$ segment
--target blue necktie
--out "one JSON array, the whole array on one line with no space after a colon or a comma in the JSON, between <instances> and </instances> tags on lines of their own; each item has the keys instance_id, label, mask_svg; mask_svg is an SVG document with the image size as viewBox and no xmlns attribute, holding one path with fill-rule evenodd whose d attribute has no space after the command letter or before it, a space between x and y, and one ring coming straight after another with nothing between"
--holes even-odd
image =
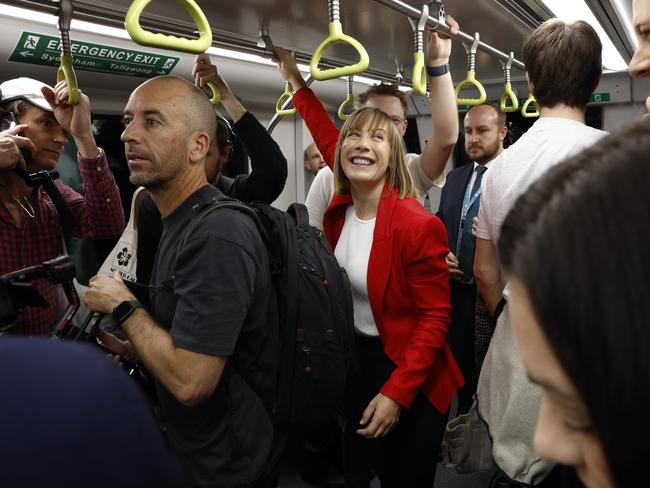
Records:
<instances>
[{"instance_id":1,"label":"blue necktie","mask_svg":"<svg viewBox=\"0 0 650 488\"><path fill-rule=\"evenodd\" d=\"M469 282L473 281L473 265L475 250L475 239L472 233L472 221L474 217L478 215L480 201L478 198L470 207L465 218L465 223L462 231L460 248L458 257L459 261L460 269L464 272L462 281ZM479 165L475 170L476 174L475 181L471 189L470 196L470 202L477 193L481 186L482 178L488 167Z\"/></svg>"}]
</instances>

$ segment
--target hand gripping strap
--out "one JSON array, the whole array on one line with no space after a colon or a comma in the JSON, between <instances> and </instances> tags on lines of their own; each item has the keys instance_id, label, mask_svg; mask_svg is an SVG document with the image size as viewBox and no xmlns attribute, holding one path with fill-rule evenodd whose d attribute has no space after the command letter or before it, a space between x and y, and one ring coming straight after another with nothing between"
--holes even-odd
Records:
<instances>
[{"instance_id":1,"label":"hand gripping strap","mask_svg":"<svg viewBox=\"0 0 650 488\"><path fill-rule=\"evenodd\" d=\"M76 76L73 67L73 59L71 55L65 55L61 54L60 65L57 72L57 83L65 79L68 86L68 105L76 105L79 101L79 94Z\"/></svg>"}]
</instances>

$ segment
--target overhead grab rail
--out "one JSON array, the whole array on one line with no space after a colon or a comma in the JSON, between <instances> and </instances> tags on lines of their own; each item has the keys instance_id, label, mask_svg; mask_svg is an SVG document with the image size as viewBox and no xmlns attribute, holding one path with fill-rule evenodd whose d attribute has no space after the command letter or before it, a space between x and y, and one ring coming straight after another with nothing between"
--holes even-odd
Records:
<instances>
[{"instance_id":1,"label":"overhead grab rail","mask_svg":"<svg viewBox=\"0 0 650 488\"><path fill-rule=\"evenodd\" d=\"M70 28L73 14L73 4L72 0L60 0L59 13L59 20L58 24L61 38L61 49L60 64L57 73L57 83L66 80L68 87L68 105L74 105L79 102L79 95L76 75L73 68L73 58L71 52Z\"/></svg>"},{"instance_id":2,"label":"overhead grab rail","mask_svg":"<svg viewBox=\"0 0 650 488\"><path fill-rule=\"evenodd\" d=\"M478 45L480 41L479 33L477 32L469 49L465 43L464 45L468 55L468 68L466 78L459 83L455 88L455 92L458 105L470 105L468 106L481 105L486 101L487 97L485 89L481 83L476 78L475 70L476 66L476 53ZM475 87L478 90L479 96L478 98L458 98L459 93L465 85L470 85Z\"/></svg>"},{"instance_id":3,"label":"overhead grab rail","mask_svg":"<svg viewBox=\"0 0 650 488\"><path fill-rule=\"evenodd\" d=\"M414 59L414 63L412 77L413 90L420 95L426 95L427 89L427 74L424 53L424 31L426 27L427 18L429 17L429 4L422 4L422 11L417 23L409 17L408 20L414 32L414 42L415 46Z\"/></svg>"},{"instance_id":4,"label":"overhead grab rail","mask_svg":"<svg viewBox=\"0 0 650 488\"><path fill-rule=\"evenodd\" d=\"M340 9L339 0L328 0L329 27L329 36L318 46L311 59L310 66L310 72L314 79L321 81L342 77L350 76L361 73L367 69L369 65L369 57L364 47L357 40L350 36L343 33L340 18ZM319 63L323 54L327 48L336 43L343 43L348 44L354 48L359 55L359 61L353 65L323 70L318 68Z\"/></svg>"},{"instance_id":5,"label":"overhead grab rail","mask_svg":"<svg viewBox=\"0 0 650 488\"><path fill-rule=\"evenodd\" d=\"M338 112L338 117L341 121L345 121L348 117L348 114L345 113L345 110L348 105L354 107L353 88L353 76L348 76L347 83L346 98L339 107Z\"/></svg>"},{"instance_id":6,"label":"overhead grab rail","mask_svg":"<svg viewBox=\"0 0 650 488\"><path fill-rule=\"evenodd\" d=\"M419 9L401 0L375 0L375 1L403 14L412 19L419 20L421 13ZM477 49L503 61L508 61L509 55L483 42L479 42ZM427 20L427 25L433 29L444 34L452 35L450 29L443 20L435 17L429 16ZM469 44L473 43L474 37L462 31L458 31L454 38L464 43ZM521 61L514 59L511 66L522 71L526 69ZM438 4L442 2L437 1L433 4Z\"/></svg>"},{"instance_id":7,"label":"overhead grab rail","mask_svg":"<svg viewBox=\"0 0 650 488\"><path fill-rule=\"evenodd\" d=\"M535 98L531 92L529 96L524 103L521 109L521 113L522 117L527 118L535 118L540 116L537 103ZM535 107L535 111L533 112L530 111L529 108L533 103Z\"/></svg>"},{"instance_id":8,"label":"overhead grab rail","mask_svg":"<svg viewBox=\"0 0 650 488\"><path fill-rule=\"evenodd\" d=\"M502 112L507 113L515 112L519 110L519 102L516 94L513 90L511 84L511 66L514 59L514 54L511 50L509 60L505 63L500 60L503 68L505 81L504 88L500 101L500 107ZM507 105L509 101L511 105Z\"/></svg>"},{"instance_id":9,"label":"overhead grab rail","mask_svg":"<svg viewBox=\"0 0 650 488\"><path fill-rule=\"evenodd\" d=\"M204 53L212 44L212 33L207 18L197 3L193 0L177 0L195 22L199 35L198 39L192 39L148 31L142 28L140 24L140 16L151 0L134 0L127 11L125 19L125 27L132 40L138 44L155 48L166 49L196 54ZM213 93L211 101L214 106L220 102L220 93L216 84L212 82L207 82Z\"/></svg>"},{"instance_id":10,"label":"overhead grab rail","mask_svg":"<svg viewBox=\"0 0 650 488\"><path fill-rule=\"evenodd\" d=\"M276 104L276 114L280 116L286 116L293 115L297 112L295 108L289 109L285 107L285 102L290 102L294 94L293 87L288 81L286 84L284 93L281 95Z\"/></svg>"}]
</instances>

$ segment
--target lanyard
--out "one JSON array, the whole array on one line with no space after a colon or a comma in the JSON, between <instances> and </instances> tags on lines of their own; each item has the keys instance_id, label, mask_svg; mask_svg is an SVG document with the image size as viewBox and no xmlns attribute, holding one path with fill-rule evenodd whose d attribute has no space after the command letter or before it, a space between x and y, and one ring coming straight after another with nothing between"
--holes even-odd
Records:
<instances>
[{"instance_id":1,"label":"lanyard","mask_svg":"<svg viewBox=\"0 0 650 488\"><path fill-rule=\"evenodd\" d=\"M456 252L456 256L459 257L460 255L460 249L463 231L464 227L466 223L466 218L468 213L470 209L480 196L481 192L481 188L480 186L473 196L470 195L473 184L479 176L477 173L475 178L473 182L471 177L467 186L464 197L460 224L457 239Z\"/></svg>"}]
</instances>

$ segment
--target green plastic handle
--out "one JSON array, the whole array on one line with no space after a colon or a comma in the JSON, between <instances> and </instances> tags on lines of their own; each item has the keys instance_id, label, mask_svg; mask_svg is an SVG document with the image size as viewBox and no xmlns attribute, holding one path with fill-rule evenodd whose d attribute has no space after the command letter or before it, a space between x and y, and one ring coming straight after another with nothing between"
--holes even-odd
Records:
<instances>
[{"instance_id":1,"label":"green plastic handle","mask_svg":"<svg viewBox=\"0 0 650 488\"><path fill-rule=\"evenodd\" d=\"M345 115L344 109L349 105L353 105L354 103L354 99L352 94L348 93L346 98L341 104L339 107L338 112L338 117L341 121L345 121L348 117L350 115L346 114Z\"/></svg>"},{"instance_id":2,"label":"green plastic handle","mask_svg":"<svg viewBox=\"0 0 650 488\"><path fill-rule=\"evenodd\" d=\"M521 113L524 118L535 118L540 116L535 97L531 93L528 98L524 103L521 110ZM528 109L533 102L535 105L535 112L529 112Z\"/></svg>"},{"instance_id":3,"label":"green plastic handle","mask_svg":"<svg viewBox=\"0 0 650 488\"><path fill-rule=\"evenodd\" d=\"M426 95L427 91L427 75L426 66L424 60L424 53L421 51L416 51L414 54L414 64L412 76L413 84L413 89L417 94L422 95Z\"/></svg>"},{"instance_id":4,"label":"green plastic handle","mask_svg":"<svg viewBox=\"0 0 650 488\"><path fill-rule=\"evenodd\" d=\"M61 55L60 61L60 65L57 72L57 83L66 79L68 86L68 105L76 105L79 101L79 94L76 75L73 68L73 59L71 55Z\"/></svg>"},{"instance_id":5,"label":"green plastic handle","mask_svg":"<svg viewBox=\"0 0 650 488\"><path fill-rule=\"evenodd\" d=\"M511 83L506 83L504 86L504 91L501 96L500 103L500 107L502 112L507 113L515 112L519 110L519 102L517 97L513 90L512 91ZM511 103L508 106L508 100Z\"/></svg>"},{"instance_id":6,"label":"green plastic handle","mask_svg":"<svg viewBox=\"0 0 650 488\"><path fill-rule=\"evenodd\" d=\"M369 65L369 57L364 47L355 39L343 33L340 21L335 20L329 23L329 35L318 47L311 58L310 67L310 72L313 78L320 81L355 75L361 73L367 69ZM323 70L319 70L318 65L325 50L334 43L346 43L354 47L360 56L359 61L353 65Z\"/></svg>"},{"instance_id":7,"label":"green plastic handle","mask_svg":"<svg viewBox=\"0 0 650 488\"><path fill-rule=\"evenodd\" d=\"M282 109L282 107L286 101L292 97L294 93L293 89L291 84L287 82L284 93L281 95L276 104L276 114L280 116L284 116L293 115L297 112L295 108L291 109Z\"/></svg>"},{"instance_id":8,"label":"green plastic handle","mask_svg":"<svg viewBox=\"0 0 650 488\"><path fill-rule=\"evenodd\" d=\"M458 84L455 88L455 94L457 98L457 105L467 105L471 106L483 104L487 98L486 92L483 86L476 78L474 70L468 71L465 79ZM475 99L466 99L458 98L458 94L459 94L463 86L468 84L473 85L479 92L479 98Z\"/></svg>"},{"instance_id":9,"label":"green plastic handle","mask_svg":"<svg viewBox=\"0 0 650 488\"><path fill-rule=\"evenodd\" d=\"M183 6L193 19L200 35L198 39L191 39L147 31L140 26L140 16L145 8L152 0L134 0L126 13L125 22L126 29L133 41L141 45L190 53L199 54L204 52L211 46L212 40L212 33L208 21L200 7L192 0L177 0L177 2Z\"/></svg>"},{"instance_id":10,"label":"green plastic handle","mask_svg":"<svg viewBox=\"0 0 650 488\"><path fill-rule=\"evenodd\" d=\"M210 100L213 105L217 105L219 104L221 100L221 96L220 91L217 86L214 82L208 81L207 85L211 90L213 94L212 98Z\"/></svg>"}]
</instances>

